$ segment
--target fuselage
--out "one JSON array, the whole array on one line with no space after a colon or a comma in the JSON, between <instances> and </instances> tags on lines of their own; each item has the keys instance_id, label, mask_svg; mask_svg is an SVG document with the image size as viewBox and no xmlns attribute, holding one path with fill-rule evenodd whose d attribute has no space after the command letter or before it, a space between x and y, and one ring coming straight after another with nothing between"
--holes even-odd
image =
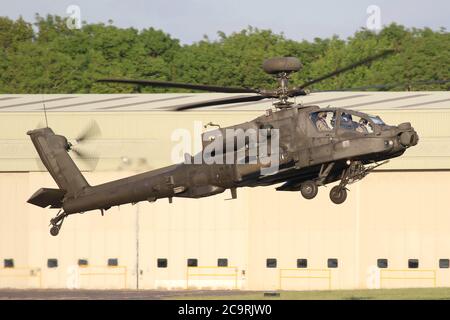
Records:
<instances>
[{"instance_id":1,"label":"fuselage","mask_svg":"<svg viewBox=\"0 0 450 320\"><path fill-rule=\"evenodd\" d=\"M297 190L302 181L310 180L317 176L323 164L335 163L325 183L330 183L339 179L340 174L346 167L349 160L356 160L366 164L400 156L410 147L418 143L418 136L409 123L398 126L388 126L379 118L355 111L336 108L322 109L316 106L297 106L275 112L268 112L264 115L246 123L216 130L213 135L223 137L223 150L215 150L214 156L223 160L210 164L178 164L99 185L87 187L75 197L63 199L63 207L66 213L83 212L98 209L107 209L113 206L144 201L155 201L162 198L184 197L189 198L198 198L210 196L223 192L227 189L233 189L241 187L253 187L276 184L285 182L289 186L295 186L285 189L289 191ZM234 130L237 134L250 130L270 130L272 133L267 140L278 138L277 161L277 170L268 174L261 173L268 165L261 162L258 153L251 163L228 163L226 155L230 152L238 153L239 147L235 145L236 137L228 134ZM366 132L356 126L355 118L366 120ZM243 153L248 161L248 143L244 142ZM206 139L204 134L204 151L214 139ZM317 115L325 119L324 113L329 115L329 119L320 122L316 119ZM322 130L316 125L324 122L329 126ZM232 143L233 147L227 149L227 145Z\"/></svg>"}]
</instances>

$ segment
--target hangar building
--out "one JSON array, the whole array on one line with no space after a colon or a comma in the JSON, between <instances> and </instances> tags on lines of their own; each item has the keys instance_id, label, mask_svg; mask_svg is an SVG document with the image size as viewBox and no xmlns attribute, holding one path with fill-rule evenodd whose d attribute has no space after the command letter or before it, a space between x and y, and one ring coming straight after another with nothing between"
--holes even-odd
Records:
<instances>
[{"instance_id":1,"label":"hangar building","mask_svg":"<svg viewBox=\"0 0 450 320\"><path fill-rule=\"evenodd\" d=\"M102 134L82 147L100 156L94 170L95 161L80 161L72 155L91 185L100 183L172 164L171 153L175 142L170 139L175 129L184 128L193 133L202 124L213 122L223 126L251 120L271 107L271 101L208 108L197 111L169 112L174 105L228 96L224 94L191 94L45 95L0 95L0 286L17 288L186 289L196 288L262 290L322 290L335 289L450 286L450 210L448 204L450 197L450 92L330 92L314 94L297 99L297 103L349 108L380 116L388 124L411 122L420 137L419 145L407 151L403 157L395 159L350 188L348 201L339 207L330 202L328 194L330 188L320 188L318 197L311 201L303 199L298 192L277 192L274 187L238 189L238 198L228 202L229 192L200 200L175 198L171 205L167 200L110 208L103 217L99 211L70 216L64 223L60 235L56 238L49 235L49 220L56 214L55 210L43 209L27 204L27 200L39 187L57 187L40 162L26 132L45 123L43 108L45 103L49 127L72 140L94 119L98 124Z\"/></svg>"}]
</instances>

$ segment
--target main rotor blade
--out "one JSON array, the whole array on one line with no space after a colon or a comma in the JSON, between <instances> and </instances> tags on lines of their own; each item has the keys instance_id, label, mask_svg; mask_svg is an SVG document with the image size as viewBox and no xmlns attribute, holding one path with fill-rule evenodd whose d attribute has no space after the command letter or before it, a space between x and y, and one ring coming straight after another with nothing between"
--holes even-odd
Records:
<instances>
[{"instance_id":1,"label":"main rotor blade","mask_svg":"<svg viewBox=\"0 0 450 320\"><path fill-rule=\"evenodd\" d=\"M222 86L202 85L186 83L167 82L163 81L143 80L119 79L100 79L96 82L111 83L116 83L131 84L147 86L160 87L164 87L177 88L197 90L213 92L228 93L257 93L260 91L256 89L247 88L227 87Z\"/></svg>"},{"instance_id":2,"label":"main rotor blade","mask_svg":"<svg viewBox=\"0 0 450 320\"><path fill-rule=\"evenodd\" d=\"M450 83L450 80L420 80L422 81L418 81L407 83L403 82L401 83L383 84L363 86L359 87L347 88L343 88L335 90L315 90L312 92L326 92L347 91L363 91L373 89L377 89L381 91L383 90L387 90L392 89L398 87L405 86L422 85L443 84Z\"/></svg>"},{"instance_id":3,"label":"main rotor blade","mask_svg":"<svg viewBox=\"0 0 450 320\"><path fill-rule=\"evenodd\" d=\"M268 97L261 96L257 95L259 96L242 96L225 98L210 100L202 102L191 103L189 104L181 105L175 108L176 111L181 111L185 110L205 107L212 106L230 104L248 102L250 102L262 100L267 98Z\"/></svg>"},{"instance_id":4,"label":"main rotor blade","mask_svg":"<svg viewBox=\"0 0 450 320\"><path fill-rule=\"evenodd\" d=\"M342 73L358 67L364 65L369 64L374 61L382 58L394 53L396 51L394 50L386 50L381 53L367 58L360 61L339 69L313 80L307 82L295 88L294 90L300 90L305 88L311 85L322 81L327 79L338 75Z\"/></svg>"}]
</instances>

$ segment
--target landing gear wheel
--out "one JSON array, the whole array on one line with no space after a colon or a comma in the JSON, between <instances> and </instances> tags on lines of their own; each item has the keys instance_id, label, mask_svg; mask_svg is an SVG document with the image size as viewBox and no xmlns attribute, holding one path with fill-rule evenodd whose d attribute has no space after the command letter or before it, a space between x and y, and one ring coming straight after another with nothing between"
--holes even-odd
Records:
<instances>
[{"instance_id":1,"label":"landing gear wheel","mask_svg":"<svg viewBox=\"0 0 450 320\"><path fill-rule=\"evenodd\" d=\"M60 227L56 226L53 226L50 230L50 234L53 236L57 236L59 233Z\"/></svg>"},{"instance_id":2,"label":"landing gear wheel","mask_svg":"<svg viewBox=\"0 0 450 320\"><path fill-rule=\"evenodd\" d=\"M306 199L310 200L316 197L316 196L318 192L318 188L317 184L313 181L307 181L303 183L302 183L300 187L300 189L302 196Z\"/></svg>"},{"instance_id":3,"label":"landing gear wheel","mask_svg":"<svg viewBox=\"0 0 450 320\"><path fill-rule=\"evenodd\" d=\"M50 225L52 226L50 230L50 234L53 236L57 236L58 235L65 218L69 215L68 214L61 210L60 210L56 216L52 219L50 221Z\"/></svg>"},{"instance_id":4,"label":"landing gear wheel","mask_svg":"<svg viewBox=\"0 0 450 320\"><path fill-rule=\"evenodd\" d=\"M347 193L346 189L340 186L336 186L332 188L330 192L330 198L332 202L336 204L340 204L344 203L347 198Z\"/></svg>"}]
</instances>

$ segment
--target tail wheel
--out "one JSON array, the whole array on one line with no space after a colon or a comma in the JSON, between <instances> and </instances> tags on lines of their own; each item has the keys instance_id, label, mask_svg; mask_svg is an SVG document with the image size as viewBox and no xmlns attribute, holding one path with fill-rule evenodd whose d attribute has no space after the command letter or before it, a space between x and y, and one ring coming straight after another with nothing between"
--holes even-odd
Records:
<instances>
[{"instance_id":1,"label":"tail wheel","mask_svg":"<svg viewBox=\"0 0 450 320\"><path fill-rule=\"evenodd\" d=\"M60 210L56 216L52 219L50 221L50 225L52 226L50 230L50 234L53 236L57 236L58 235L65 218L70 214L65 213L64 211Z\"/></svg>"},{"instance_id":2,"label":"tail wheel","mask_svg":"<svg viewBox=\"0 0 450 320\"><path fill-rule=\"evenodd\" d=\"M302 196L306 199L310 200L316 197L316 196L318 192L318 187L316 183L312 181L307 181L303 183L302 182L300 189Z\"/></svg>"},{"instance_id":3,"label":"tail wheel","mask_svg":"<svg viewBox=\"0 0 450 320\"><path fill-rule=\"evenodd\" d=\"M346 189L341 187L342 186L336 186L332 188L330 192L330 198L332 202L336 204L340 204L344 203L347 198L347 191Z\"/></svg>"},{"instance_id":4,"label":"tail wheel","mask_svg":"<svg viewBox=\"0 0 450 320\"><path fill-rule=\"evenodd\" d=\"M60 229L61 228L57 226L53 226L50 230L50 234L53 236L57 236L59 233Z\"/></svg>"}]
</instances>

